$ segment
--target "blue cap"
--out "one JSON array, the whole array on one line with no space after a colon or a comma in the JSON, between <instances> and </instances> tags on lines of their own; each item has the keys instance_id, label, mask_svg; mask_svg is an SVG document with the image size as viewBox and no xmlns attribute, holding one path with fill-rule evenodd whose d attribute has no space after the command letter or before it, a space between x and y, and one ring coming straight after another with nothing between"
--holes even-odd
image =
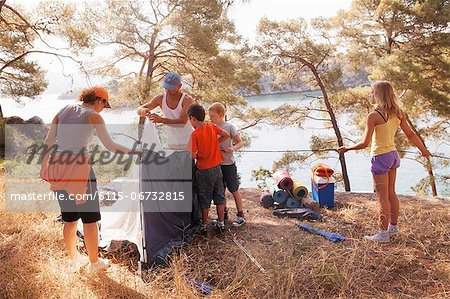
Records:
<instances>
[{"instance_id":1,"label":"blue cap","mask_svg":"<svg viewBox=\"0 0 450 299\"><path fill-rule=\"evenodd\" d=\"M174 89L177 85L181 83L181 78L179 74L175 72L170 72L165 75L162 86L165 89Z\"/></svg>"}]
</instances>

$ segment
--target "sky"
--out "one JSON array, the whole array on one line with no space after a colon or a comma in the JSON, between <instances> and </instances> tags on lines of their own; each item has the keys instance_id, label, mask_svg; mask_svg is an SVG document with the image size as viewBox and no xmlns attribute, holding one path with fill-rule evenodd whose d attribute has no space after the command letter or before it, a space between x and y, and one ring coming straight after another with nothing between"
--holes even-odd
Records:
<instances>
[{"instance_id":1,"label":"sky","mask_svg":"<svg viewBox=\"0 0 450 299\"><path fill-rule=\"evenodd\" d=\"M250 0L246 1L240 1L229 9L229 16L235 23L237 32L252 42L256 34L256 28L259 21L262 17L266 17L272 20L281 20L292 19L301 17L308 21L316 17L331 17L340 9L349 9L351 4L351 0ZM84 86L94 84L99 84L102 82L89 82L77 74L76 65L68 61L64 63L64 70L59 61L51 56L36 55L33 59L37 60L43 68L47 70L47 79L50 83L46 93L61 93L70 89L76 85ZM40 0L7 0L8 4L18 3L27 7L31 10ZM69 78L65 77L64 74L74 74L74 82ZM93 78L93 80L101 80Z\"/></svg>"},{"instance_id":2,"label":"sky","mask_svg":"<svg viewBox=\"0 0 450 299\"><path fill-rule=\"evenodd\" d=\"M272 20L282 20L293 19L301 17L308 21L317 17L330 17L335 15L337 11L342 9L346 10L350 8L352 0L265 0L251 0L247 3L242 3L233 6L230 10L230 18L234 20L238 32L242 35L250 40L256 35L256 28L259 21L262 17L266 17Z\"/></svg>"}]
</instances>

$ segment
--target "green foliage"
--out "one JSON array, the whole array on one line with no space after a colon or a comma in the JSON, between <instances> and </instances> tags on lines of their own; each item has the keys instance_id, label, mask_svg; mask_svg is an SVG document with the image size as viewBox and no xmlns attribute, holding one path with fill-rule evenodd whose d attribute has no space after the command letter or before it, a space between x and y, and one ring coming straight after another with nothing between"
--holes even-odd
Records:
<instances>
[{"instance_id":1,"label":"green foliage","mask_svg":"<svg viewBox=\"0 0 450 299\"><path fill-rule=\"evenodd\" d=\"M272 172L268 170L261 167L258 168L252 171L252 175L251 176L252 180L256 181L257 183L258 188L263 189L265 186L265 180L272 177Z\"/></svg>"},{"instance_id":2,"label":"green foliage","mask_svg":"<svg viewBox=\"0 0 450 299\"><path fill-rule=\"evenodd\" d=\"M34 163L29 164L23 161L18 160L20 159L16 159L14 160L4 160L4 168L6 173L12 177L17 178L22 178L39 177L40 168L40 164Z\"/></svg>"},{"instance_id":3,"label":"green foliage","mask_svg":"<svg viewBox=\"0 0 450 299\"><path fill-rule=\"evenodd\" d=\"M101 164L102 163L93 163L92 167L99 183L99 184L103 184L104 182L108 182L118 177L122 177L127 176L128 171L126 171L126 165L121 165L116 162L117 161L112 161L114 162ZM126 160L130 156L126 155L125 155L123 159Z\"/></svg>"},{"instance_id":4,"label":"green foliage","mask_svg":"<svg viewBox=\"0 0 450 299\"><path fill-rule=\"evenodd\" d=\"M21 8L14 8L6 5L1 8L0 23L0 95L9 96L16 98L23 96L30 97L35 97L44 91L47 87L47 83L44 76L45 74L41 67L35 62L27 58L27 52L34 50L33 42L37 39L40 28L39 25L34 25L27 21L31 17L23 12Z\"/></svg>"},{"instance_id":5,"label":"green foliage","mask_svg":"<svg viewBox=\"0 0 450 299\"><path fill-rule=\"evenodd\" d=\"M335 171L333 174L333 178L334 178L336 182L335 184L335 188L343 188L344 186L342 173L340 172Z\"/></svg>"},{"instance_id":6,"label":"green foliage","mask_svg":"<svg viewBox=\"0 0 450 299\"><path fill-rule=\"evenodd\" d=\"M283 123L299 124L302 119L306 117L318 120L330 122L334 131L337 144L342 145L342 135L338 126L334 110L329 98L329 92L338 92L343 90L342 72L339 66L334 63L337 56L337 46L333 44L329 35L331 23L324 19L314 20L312 28L308 28L306 21L302 19L283 21L271 21L266 18L262 18L258 26L258 42L257 51L271 63L278 74L288 73L293 78L302 79L310 83L313 88L319 88L322 94L322 102L314 107L299 108L295 107L289 111L284 111L286 106L276 110L285 115ZM345 157L341 157L345 186L345 190L350 191L350 185L345 164ZM312 111L321 113L326 118L319 118L309 115Z\"/></svg>"},{"instance_id":7,"label":"green foliage","mask_svg":"<svg viewBox=\"0 0 450 299\"><path fill-rule=\"evenodd\" d=\"M415 186L411 187L411 189L416 195L421 196L426 196L429 194L431 189L430 186L429 178L427 177L421 179Z\"/></svg>"},{"instance_id":8,"label":"green foliage","mask_svg":"<svg viewBox=\"0 0 450 299\"><path fill-rule=\"evenodd\" d=\"M446 117L450 116L449 96L450 64L448 44L450 43L450 33L448 29L448 15L450 15L450 3L445 0L415 1L403 0L390 1L368 0L354 0L351 9L346 12L340 12L334 20L334 24L340 26L340 35L349 46L346 58L356 66L363 66L370 70L372 80L382 79L391 81L397 90L412 90L418 103L423 107L423 111L430 109L434 110L438 116Z\"/></svg>"},{"instance_id":9,"label":"green foliage","mask_svg":"<svg viewBox=\"0 0 450 299\"><path fill-rule=\"evenodd\" d=\"M241 130L238 132L240 137L244 144L244 148L247 147L249 147L251 145L252 137L250 133ZM239 155L239 152L235 152L235 154Z\"/></svg>"},{"instance_id":10,"label":"green foliage","mask_svg":"<svg viewBox=\"0 0 450 299\"><path fill-rule=\"evenodd\" d=\"M370 96L371 88L367 86L363 87L359 86L357 87L349 88L333 93L333 96L329 99L335 108L336 113L352 113L358 114L362 113L367 114L372 111L374 107L370 102Z\"/></svg>"},{"instance_id":11,"label":"green foliage","mask_svg":"<svg viewBox=\"0 0 450 299\"><path fill-rule=\"evenodd\" d=\"M304 19L299 19L283 21L271 21L266 18L262 18L259 23L257 30L258 34L258 44L256 48L262 57L267 57L271 67L276 76L281 76L285 79L294 80L302 80L309 84L312 89L318 88L317 81L312 76L311 72L305 68L310 65L320 70L320 74L327 89L340 88L341 71L336 67L330 68L329 66L333 61L335 46L330 42L324 20L312 22L315 27L309 27ZM316 38L317 35L322 36L322 38Z\"/></svg>"},{"instance_id":12,"label":"green foliage","mask_svg":"<svg viewBox=\"0 0 450 299\"><path fill-rule=\"evenodd\" d=\"M285 104L273 110L270 118L273 122L273 124L281 127L290 126L301 126L306 118L308 112L305 108L286 104Z\"/></svg>"},{"instance_id":13,"label":"green foliage","mask_svg":"<svg viewBox=\"0 0 450 299\"><path fill-rule=\"evenodd\" d=\"M312 155L302 153L302 154L294 152L287 152L282 154L282 156L278 161L274 161L272 167L273 172L278 171L276 170L284 169L288 171L289 172L294 172L305 160L311 156Z\"/></svg>"},{"instance_id":14,"label":"green foliage","mask_svg":"<svg viewBox=\"0 0 450 299\"><path fill-rule=\"evenodd\" d=\"M332 138L328 136L312 135L310 141L310 146L311 150L316 151L315 154L317 157L321 158L325 157L328 153L329 152L322 152L318 150L325 149L336 148L338 147L335 138Z\"/></svg>"},{"instance_id":15,"label":"green foliage","mask_svg":"<svg viewBox=\"0 0 450 299\"><path fill-rule=\"evenodd\" d=\"M314 164L317 159L321 159L329 157L329 152L313 151L328 148L336 148L336 141L332 138L325 136L317 136L313 135L311 138L310 143L311 152L303 153L289 152L283 153L282 157L278 160L273 162L272 168L273 172L274 172L280 169L285 169L290 172L294 172L300 167L305 167L308 169ZM343 185L343 177L341 173L335 172L333 176L336 180L337 184Z\"/></svg>"},{"instance_id":16,"label":"green foliage","mask_svg":"<svg viewBox=\"0 0 450 299\"><path fill-rule=\"evenodd\" d=\"M249 52L235 32L234 24L226 17L226 8L234 1L221 1L199 0L194 1L180 0L123 1L115 0L91 1L78 5L76 11L67 3L51 3L42 7L42 11L48 16L57 17L58 23L51 30L68 41L74 51L87 54L104 49L106 54L101 61L97 58L85 61L91 73L113 78L119 81L119 91L116 96L118 102L132 104L146 102L154 95L160 92L160 82L167 71L178 71L183 77L183 81L189 85L196 100L207 103L218 101L231 105L242 105L246 102L238 93L245 91L258 92L259 71L245 60Z\"/></svg>"}]
</instances>

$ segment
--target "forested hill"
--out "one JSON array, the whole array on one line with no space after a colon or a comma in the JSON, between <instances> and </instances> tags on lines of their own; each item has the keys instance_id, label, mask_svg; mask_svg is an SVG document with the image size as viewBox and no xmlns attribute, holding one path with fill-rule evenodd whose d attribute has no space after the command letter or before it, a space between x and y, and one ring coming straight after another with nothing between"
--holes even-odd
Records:
<instances>
[{"instance_id":1,"label":"forested hill","mask_svg":"<svg viewBox=\"0 0 450 299\"><path fill-rule=\"evenodd\" d=\"M276 82L275 76L270 74L266 74L261 77L259 83L262 94L269 94L279 92L294 92L308 90L312 88L304 81L302 80L293 80L291 81L287 80L283 82ZM343 73L341 79L344 86L348 88L364 85L369 85L368 74L365 70L361 69L354 74L349 74Z\"/></svg>"}]
</instances>

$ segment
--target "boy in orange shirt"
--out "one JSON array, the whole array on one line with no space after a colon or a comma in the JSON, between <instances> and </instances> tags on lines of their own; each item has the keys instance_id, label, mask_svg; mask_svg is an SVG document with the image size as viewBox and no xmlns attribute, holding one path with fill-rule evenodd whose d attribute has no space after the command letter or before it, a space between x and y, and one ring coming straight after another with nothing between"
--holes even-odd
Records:
<instances>
[{"instance_id":1,"label":"boy in orange shirt","mask_svg":"<svg viewBox=\"0 0 450 299\"><path fill-rule=\"evenodd\" d=\"M196 176L198 183L198 189L200 205L202 212L202 222L201 231L205 232L207 228L208 214L212 199L217 208L218 220L216 224L217 229L221 232L225 230L224 221L225 197L222 174L220 165L222 160L219 144L230 137L229 133L221 129L213 124L204 122L206 112L202 105L194 104L190 106L187 112L189 120L194 128L189 145L194 159L197 159L197 169ZM218 134L222 137L217 138Z\"/></svg>"}]
</instances>

